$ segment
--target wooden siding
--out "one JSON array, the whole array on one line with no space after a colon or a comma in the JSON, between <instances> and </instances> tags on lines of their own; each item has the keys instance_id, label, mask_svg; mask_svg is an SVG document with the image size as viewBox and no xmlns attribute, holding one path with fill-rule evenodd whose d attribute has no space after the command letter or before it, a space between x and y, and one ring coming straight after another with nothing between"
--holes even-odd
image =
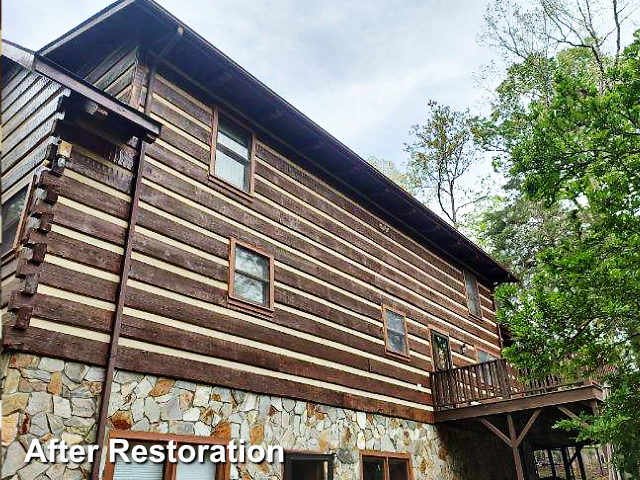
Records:
<instances>
[{"instance_id":1,"label":"wooden siding","mask_svg":"<svg viewBox=\"0 0 640 480\"><path fill-rule=\"evenodd\" d=\"M30 185L34 176L41 171L50 148L57 140L53 132L64 117L61 106L63 99L69 95L69 91L50 79L15 65L9 72L3 72L2 85L2 157L1 164L2 204L24 187ZM7 304L10 293L17 284L14 274L16 269L17 261L12 255L3 258L2 273L2 306Z\"/></svg>"},{"instance_id":2,"label":"wooden siding","mask_svg":"<svg viewBox=\"0 0 640 480\"><path fill-rule=\"evenodd\" d=\"M2 99L2 200L4 201L29 182L34 173L43 162L47 148L55 141L52 134L58 121L63 117L60 107L60 102L69 92L58 84L45 77L22 68L15 68L13 72L3 76Z\"/></svg>"},{"instance_id":3,"label":"wooden siding","mask_svg":"<svg viewBox=\"0 0 640 480\"><path fill-rule=\"evenodd\" d=\"M380 230L380 220L261 142L257 144L256 189L254 200L227 192L208 179L212 109L164 76L157 79L150 115L164 124L161 138L148 148L143 175L131 274L125 307L123 346L132 340L141 351L187 360L197 354L202 362L235 361L234 367L251 373L254 367L274 379L293 374L300 383L331 382L325 387L334 393L356 388L361 396L381 395L385 402L419 410L421 404L430 404L429 373L431 369L429 327L434 326L451 334L456 365L474 362L476 345L497 355L500 349L489 290L482 289L484 321L479 322L468 315L462 272L394 229ZM230 236L257 245L275 257L275 316L268 319L237 311L227 302ZM385 355L380 304L392 305L408 313L410 359L406 361ZM469 346L464 355L457 352L464 342Z\"/></svg>"},{"instance_id":4,"label":"wooden siding","mask_svg":"<svg viewBox=\"0 0 640 480\"><path fill-rule=\"evenodd\" d=\"M254 199L232 194L208 179L212 109L165 77L157 77L150 116L164 123L161 138L147 148L140 186L139 218L134 231L130 273L127 285L117 368L188 379L432 422L433 406L429 374L432 369L429 333L432 326L451 335L454 365L475 363L475 346L499 356L499 344L490 291L480 285L484 320L471 319L467 311L462 272L428 249L384 223L339 192L272 150L264 140L258 143ZM8 345L44 354L104 365L113 321L131 205L135 150L86 123L60 129L61 138L73 144L72 155L59 182L60 190L33 306L32 322L26 331L11 330ZM255 244L275 257L275 313L271 319L238 310L227 302L230 237ZM380 306L384 304L406 312L410 357L406 360L386 355ZM96 80L127 65L129 52L122 51L92 69ZM2 282L11 286L10 274ZM471 347L460 353L461 344Z\"/></svg>"},{"instance_id":5,"label":"wooden siding","mask_svg":"<svg viewBox=\"0 0 640 480\"><path fill-rule=\"evenodd\" d=\"M86 80L94 85L124 102L129 103L132 99L133 85L139 74L139 50L136 45L124 44L113 48L104 55L99 57L97 61L92 62L82 67L78 73Z\"/></svg>"}]
</instances>

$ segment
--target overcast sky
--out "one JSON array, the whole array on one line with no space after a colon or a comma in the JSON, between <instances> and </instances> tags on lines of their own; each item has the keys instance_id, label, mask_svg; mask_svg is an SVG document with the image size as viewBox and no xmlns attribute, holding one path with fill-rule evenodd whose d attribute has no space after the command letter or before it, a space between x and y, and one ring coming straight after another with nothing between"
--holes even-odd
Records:
<instances>
[{"instance_id":1,"label":"overcast sky","mask_svg":"<svg viewBox=\"0 0 640 480\"><path fill-rule=\"evenodd\" d=\"M376 156L403 162L406 157L403 147L411 124L425 122L427 100L434 99L458 109L478 107L482 93L476 86L471 75L490 61L491 51L477 44L476 37L482 26L486 0L404 0L400 2L349 0L302 1L298 0L158 0L161 4L320 125L365 158ZM38 49L111 3L107 0L3 0L3 37L32 49Z\"/></svg>"}]
</instances>

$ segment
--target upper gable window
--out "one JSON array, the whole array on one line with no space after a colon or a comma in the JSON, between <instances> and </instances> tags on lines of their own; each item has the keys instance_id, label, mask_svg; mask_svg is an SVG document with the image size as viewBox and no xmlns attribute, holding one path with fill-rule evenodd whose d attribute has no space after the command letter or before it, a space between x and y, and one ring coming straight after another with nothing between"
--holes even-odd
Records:
<instances>
[{"instance_id":1,"label":"upper gable window","mask_svg":"<svg viewBox=\"0 0 640 480\"><path fill-rule=\"evenodd\" d=\"M467 298L467 303L470 314L478 318L482 318L482 314L480 297L478 288L478 284L476 276L466 270L464 273L466 294Z\"/></svg>"},{"instance_id":2,"label":"upper gable window","mask_svg":"<svg viewBox=\"0 0 640 480\"><path fill-rule=\"evenodd\" d=\"M29 187L25 186L15 194L2 204L2 239L1 254L3 256L12 250L14 246L16 238L19 234L21 220L23 213Z\"/></svg>"},{"instance_id":3,"label":"upper gable window","mask_svg":"<svg viewBox=\"0 0 640 480\"><path fill-rule=\"evenodd\" d=\"M214 110L212 151L210 167L210 175L219 180L243 192L251 194L253 189L254 151L255 139L253 133L239 125L238 123L219 113L218 109Z\"/></svg>"},{"instance_id":4,"label":"upper gable window","mask_svg":"<svg viewBox=\"0 0 640 480\"><path fill-rule=\"evenodd\" d=\"M409 357L409 350L406 325L406 318L404 314L393 310L388 307L384 306L382 309L383 315L385 338L385 349L387 353L398 355L405 357Z\"/></svg>"}]
</instances>

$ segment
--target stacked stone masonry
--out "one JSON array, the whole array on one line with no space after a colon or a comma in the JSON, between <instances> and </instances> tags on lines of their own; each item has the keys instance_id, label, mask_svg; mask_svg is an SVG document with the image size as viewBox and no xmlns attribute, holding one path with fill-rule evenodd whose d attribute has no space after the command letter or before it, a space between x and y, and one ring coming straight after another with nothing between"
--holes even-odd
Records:
<instances>
[{"instance_id":1,"label":"stacked stone masonry","mask_svg":"<svg viewBox=\"0 0 640 480\"><path fill-rule=\"evenodd\" d=\"M180 435L214 436L219 438L244 439L247 445L280 445L286 450L315 453L335 453L334 478L338 480L360 480L360 450L410 453L414 480L504 479L495 465L500 464L500 449L483 435L481 443L466 432L445 432L433 425L290 399L257 394L221 387L121 371L116 371L108 411L108 429L166 433ZM2 480L78 480L89 478L90 464L46 466L35 461L25 467L23 462L28 444L35 437L45 444L52 438L62 438L69 444L86 445L95 441L97 414L104 369L54 359L22 354L7 355L3 366L4 378L2 441L3 457ZM282 476L281 464L248 464L231 465L231 478L246 480L280 480ZM480 450L469 459L469 445L477 442ZM480 462L488 466L479 471Z\"/></svg>"},{"instance_id":2,"label":"stacked stone masonry","mask_svg":"<svg viewBox=\"0 0 640 480\"><path fill-rule=\"evenodd\" d=\"M62 360L25 354L3 355L2 426L2 479L21 480L80 480L89 476L90 464L46 465L34 460L25 466L24 461L30 442L37 437L44 446L53 438L62 439L69 445L86 445L94 443L97 429L96 422L105 369Z\"/></svg>"}]
</instances>

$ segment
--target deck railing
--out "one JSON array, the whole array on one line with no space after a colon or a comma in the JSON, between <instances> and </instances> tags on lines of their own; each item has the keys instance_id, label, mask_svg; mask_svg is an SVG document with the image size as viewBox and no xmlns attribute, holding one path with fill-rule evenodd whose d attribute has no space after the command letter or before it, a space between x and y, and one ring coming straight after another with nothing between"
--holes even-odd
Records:
<instances>
[{"instance_id":1,"label":"deck railing","mask_svg":"<svg viewBox=\"0 0 640 480\"><path fill-rule=\"evenodd\" d=\"M588 379L571 382L564 381L555 375L550 375L541 380L531 380L523 382L519 379L527 376L527 369L518 369L509 364L503 359L491 361L432 373L432 386L436 410L456 408L485 403L492 401L504 400L574 388L591 383Z\"/></svg>"}]
</instances>

